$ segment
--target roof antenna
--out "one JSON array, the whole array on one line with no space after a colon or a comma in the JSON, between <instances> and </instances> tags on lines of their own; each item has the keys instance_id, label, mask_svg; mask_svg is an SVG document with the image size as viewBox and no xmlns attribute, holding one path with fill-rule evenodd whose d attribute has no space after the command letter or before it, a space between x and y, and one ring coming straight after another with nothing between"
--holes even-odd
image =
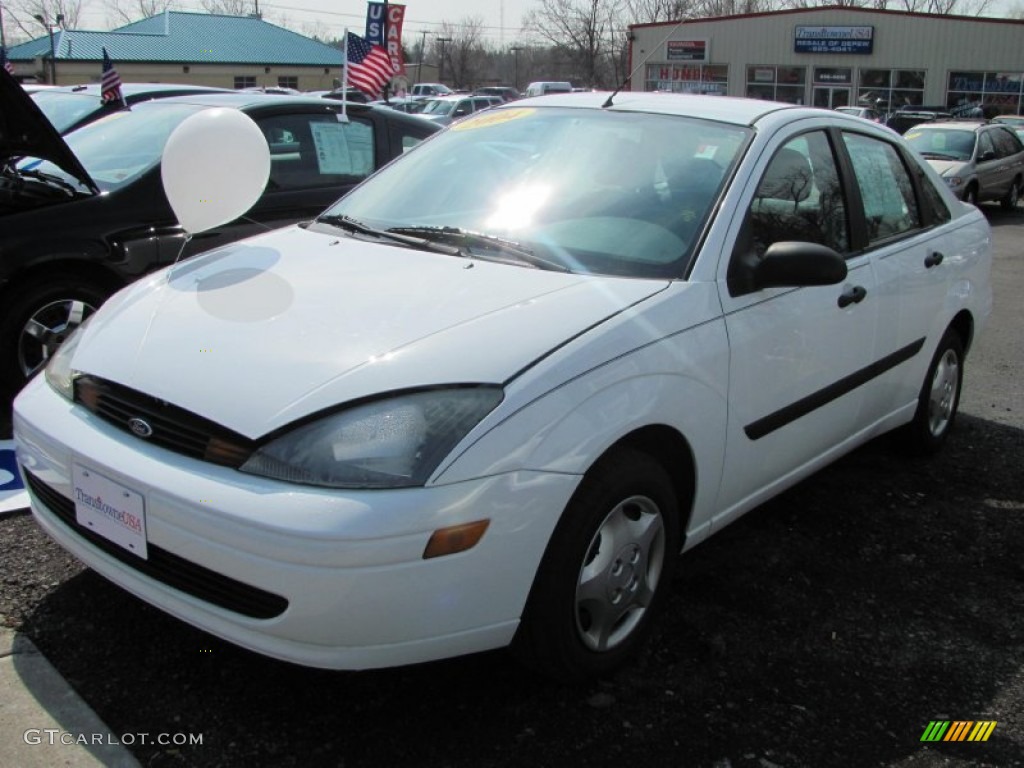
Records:
<instances>
[{"instance_id":1,"label":"roof antenna","mask_svg":"<svg viewBox=\"0 0 1024 768\"><path fill-rule=\"evenodd\" d=\"M608 108L613 106L613 99L631 80L638 70L646 64L649 59L653 56L655 51L658 51L679 28L685 23L686 19L682 19L676 24L672 28L665 36L643 59L626 77L621 83L609 96L603 104L601 108Z\"/></svg>"}]
</instances>

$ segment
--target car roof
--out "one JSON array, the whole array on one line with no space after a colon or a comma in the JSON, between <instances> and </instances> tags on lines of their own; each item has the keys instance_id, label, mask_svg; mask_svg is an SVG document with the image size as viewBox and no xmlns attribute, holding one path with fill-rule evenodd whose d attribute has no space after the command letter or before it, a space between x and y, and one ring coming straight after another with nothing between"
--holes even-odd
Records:
<instances>
[{"instance_id":1,"label":"car roof","mask_svg":"<svg viewBox=\"0 0 1024 768\"><path fill-rule=\"evenodd\" d=\"M183 93L187 92L200 93L208 92L212 93L227 92L229 89L189 84L165 83L121 83L121 92L125 100L130 103L139 100L144 100L154 95L171 92L176 93ZM55 92L82 94L100 97L103 90L100 83L91 83L71 86L62 86L51 89Z\"/></svg>"},{"instance_id":2,"label":"car roof","mask_svg":"<svg viewBox=\"0 0 1024 768\"><path fill-rule=\"evenodd\" d=\"M789 104L733 97L630 91L622 91L614 95L610 109L615 111L646 112L683 116L698 117L738 125L751 126L768 115L789 110L803 111L818 115L824 114L843 119L842 113ZM533 105L591 108L602 108L612 93L606 92L558 93L518 100L498 109L520 109Z\"/></svg>"},{"instance_id":3,"label":"car roof","mask_svg":"<svg viewBox=\"0 0 1024 768\"><path fill-rule=\"evenodd\" d=\"M238 109L247 112L287 112L289 107L307 107L313 110L326 110L336 114L341 108L342 104L346 104L347 113L365 115L375 111L386 116L387 120L393 122L406 122L413 125L422 126L422 121L414 116L382 105L378 106L364 103L325 99L313 96L259 93L240 91L225 91L217 93L205 93L172 97L149 101L138 106L148 109L160 109L163 105L190 104L212 107L226 107Z\"/></svg>"},{"instance_id":4,"label":"car roof","mask_svg":"<svg viewBox=\"0 0 1024 768\"><path fill-rule=\"evenodd\" d=\"M938 130L948 130L975 131L987 127L986 123L979 120L968 120L950 121L937 121L925 123L915 127L923 129Z\"/></svg>"}]
</instances>

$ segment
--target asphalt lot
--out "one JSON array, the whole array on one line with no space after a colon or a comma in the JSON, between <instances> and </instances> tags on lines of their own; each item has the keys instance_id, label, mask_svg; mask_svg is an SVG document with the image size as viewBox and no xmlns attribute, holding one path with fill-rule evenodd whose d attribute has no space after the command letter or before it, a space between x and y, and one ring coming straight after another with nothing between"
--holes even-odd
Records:
<instances>
[{"instance_id":1,"label":"asphalt lot","mask_svg":"<svg viewBox=\"0 0 1024 768\"><path fill-rule=\"evenodd\" d=\"M877 440L750 514L685 557L667 611L650 645L637 663L613 678L579 688L554 687L523 673L502 652L378 673L335 673L294 667L240 650L159 613L84 569L42 535L27 515L0 518L0 623L26 634L103 720L112 734L135 734L130 750L146 766L531 766L620 765L791 768L830 766L1024 766L1024 400L1024 207L1012 213L985 206L994 227L996 308L992 323L969 356L958 431L940 457L907 462L889 441ZM934 720L997 722L990 739L982 743L923 743L922 732ZM200 735L202 744L161 745L137 734Z\"/></svg>"}]
</instances>

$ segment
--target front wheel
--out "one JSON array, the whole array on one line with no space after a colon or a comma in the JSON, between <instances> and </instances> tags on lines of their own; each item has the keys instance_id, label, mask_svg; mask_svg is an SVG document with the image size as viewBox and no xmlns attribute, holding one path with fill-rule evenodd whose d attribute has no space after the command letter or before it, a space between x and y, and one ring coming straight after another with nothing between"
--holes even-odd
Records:
<instances>
[{"instance_id":1,"label":"front wheel","mask_svg":"<svg viewBox=\"0 0 1024 768\"><path fill-rule=\"evenodd\" d=\"M950 328L942 338L933 358L920 393L914 418L904 429L904 437L908 448L914 453L927 455L937 452L946 440L955 423L962 385L964 358L964 346L959 334Z\"/></svg>"},{"instance_id":2,"label":"front wheel","mask_svg":"<svg viewBox=\"0 0 1024 768\"><path fill-rule=\"evenodd\" d=\"M12 392L16 391L33 375L42 368L64 340L90 315L103 303L107 296L107 291L83 281L70 278L56 278L45 283L24 286L0 318L0 377Z\"/></svg>"},{"instance_id":3,"label":"front wheel","mask_svg":"<svg viewBox=\"0 0 1024 768\"><path fill-rule=\"evenodd\" d=\"M587 473L561 517L539 568L512 649L524 663L550 677L565 681L578 681L611 672L629 658L643 642L667 592L680 547L680 531L676 493L664 469L645 453L622 447L605 456Z\"/></svg>"},{"instance_id":4,"label":"front wheel","mask_svg":"<svg viewBox=\"0 0 1024 768\"><path fill-rule=\"evenodd\" d=\"M978 189L976 185L972 184L967 189L964 194L963 201L977 207L978 203Z\"/></svg>"}]
</instances>

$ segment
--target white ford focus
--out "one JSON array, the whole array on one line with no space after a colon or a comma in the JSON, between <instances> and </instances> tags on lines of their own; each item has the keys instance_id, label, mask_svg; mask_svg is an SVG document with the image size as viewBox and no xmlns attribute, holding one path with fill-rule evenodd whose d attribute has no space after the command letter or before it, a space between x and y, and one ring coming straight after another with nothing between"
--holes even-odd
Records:
<instances>
[{"instance_id":1,"label":"white ford focus","mask_svg":"<svg viewBox=\"0 0 1024 768\"><path fill-rule=\"evenodd\" d=\"M481 113L439 134L366 181L314 222L272 232L180 263L122 290L73 336L15 402L15 430L19 459L38 522L54 539L104 576L186 622L261 653L307 665L351 669L399 665L510 645L527 662L562 679L601 674L620 664L642 641L665 595L677 556L767 499L876 435L899 427L910 448L935 451L954 425L966 352L991 310L989 226L976 208L962 205L894 132L835 112L751 100L625 93L548 96Z\"/></svg>"}]
</instances>

